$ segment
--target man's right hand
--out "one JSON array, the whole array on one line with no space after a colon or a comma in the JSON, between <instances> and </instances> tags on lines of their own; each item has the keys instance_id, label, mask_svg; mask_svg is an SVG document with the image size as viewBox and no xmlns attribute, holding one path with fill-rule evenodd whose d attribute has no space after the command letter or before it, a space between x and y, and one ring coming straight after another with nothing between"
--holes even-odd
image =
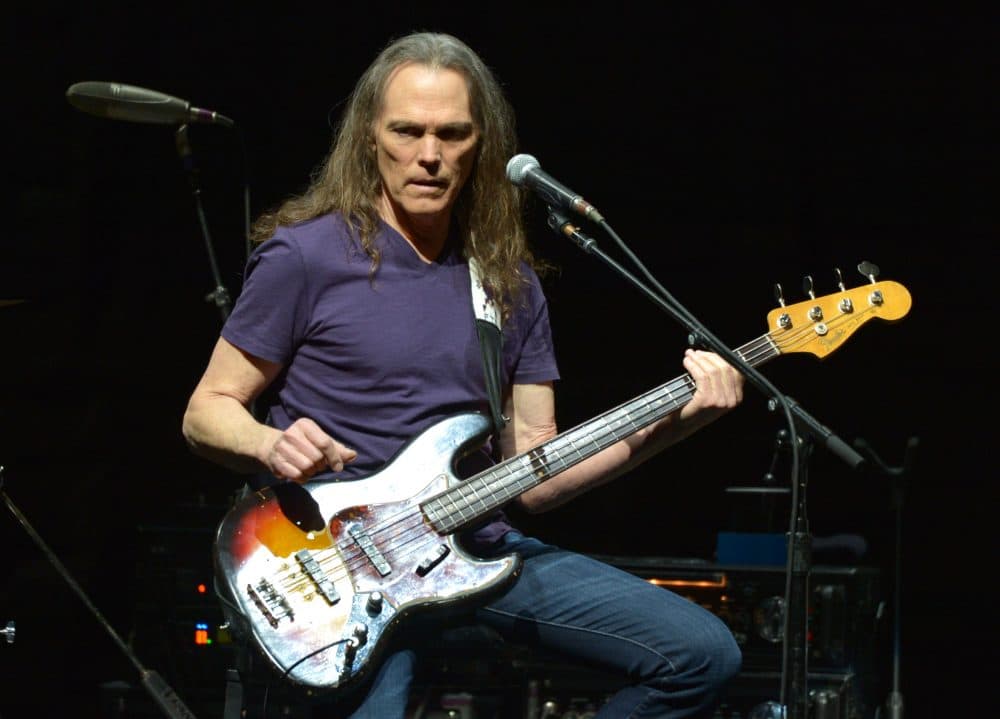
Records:
<instances>
[{"instance_id":1,"label":"man's right hand","mask_svg":"<svg viewBox=\"0 0 1000 719\"><path fill-rule=\"evenodd\" d=\"M336 441L327 434L311 419L303 418L297 420L278 436L267 453L266 464L271 473L279 478L303 483L316 473L328 468L336 472L343 471L344 465L356 459L357 452Z\"/></svg>"}]
</instances>

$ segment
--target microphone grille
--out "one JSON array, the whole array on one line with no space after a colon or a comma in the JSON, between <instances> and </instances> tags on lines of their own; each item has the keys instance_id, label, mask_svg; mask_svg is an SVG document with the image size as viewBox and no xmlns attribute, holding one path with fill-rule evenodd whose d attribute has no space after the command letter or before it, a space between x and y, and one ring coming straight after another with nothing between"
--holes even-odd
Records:
<instances>
[{"instance_id":1,"label":"microphone grille","mask_svg":"<svg viewBox=\"0 0 1000 719\"><path fill-rule=\"evenodd\" d=\"M521 185L524 181L528 172L533 168L539 168L540 166L536 158L528 154L517 154L508 161L506 168L506 174L508 179L516 185Z\"/></svg>"},{"instance_id":2,"label":"microphone grille","mask_svg":"<svg viewBox=\"0 0 1000 719\"><path fill-rule=\"evenodd\" d=\"M102 116L106 115L107 102L110 94L111 83L87 81L75 83L69 87L66 93L66 97L69 103L76 108L85 112Z\"/></svg>"}]
</instances>

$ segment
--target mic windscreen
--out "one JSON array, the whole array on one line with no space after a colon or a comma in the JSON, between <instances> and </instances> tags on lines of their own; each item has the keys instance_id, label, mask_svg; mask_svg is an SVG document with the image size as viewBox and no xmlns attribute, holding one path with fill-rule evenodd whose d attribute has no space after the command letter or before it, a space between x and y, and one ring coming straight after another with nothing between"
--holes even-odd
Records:
<instances>
[{"instance_id":1,"label":"mic windscreen","mask_svg":"<svg viewBox=\"0 0 1000 719\"><path fill-rule=\"evenodd\" d=\"M148 89L117 83L108 82L86 81L73 84L68 88L66 95L70 104L82 111L101 117L139 122L160 123L173 123L186 121L190 104L181 99Z\"/></svg>"},{"instance_id":2,"label":"mic windscreen","mask_svg":"<svg viewBox=\"0 0 1000 719\"><path fill-rule=\"evenodd\" d=\"M508 179L516 185L521 185L524 181L527 174L531 169L540 167L536 158L527 154L517 154L508 161L506 168L506 174Z\"/></svg>"}]
</instances>

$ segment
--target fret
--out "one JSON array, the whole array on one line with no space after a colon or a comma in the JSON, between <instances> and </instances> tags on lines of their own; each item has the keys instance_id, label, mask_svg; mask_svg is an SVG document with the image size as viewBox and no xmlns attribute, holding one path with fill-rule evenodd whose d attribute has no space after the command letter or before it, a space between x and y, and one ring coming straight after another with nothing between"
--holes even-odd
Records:
<instances>
[{"instance_id":1,"label":"fret","mask_svg":"<svg viewBox=\"0 0 1000 719\"><path fill-rule=\"evenodd\" d=\"M609 423L607 428L616 441L625 435L620 435L616 429L615 425L624 426L629 430L627 434L634 432L635 425L631 411L625 410Z\"/></svg>"},{"instance_id":2,"label":"fret","mask_svg":"<svg viewBox=\"0 0 1000 719\"><path fill-rule=\"evenodd\" d=\"M566 451L571 453L576 457L578 461L584 457L583 451L579 448L576 437L571 434L566 437L566 439L564 443L569 445L569 449ZM567 463L566 466L570 466L574 463Z\"/></svg>"},{"instance_id":3,"label":"fret","mask_svg":"<svg viewBox=\"0 0 1000 719\"><path fill-rule=\"evenodd\" d=\"M511 463L504 463L497 465L485 474L480 481L485 485L489 487L490 494L494 496L504 496L505 491L509 492L511 485L516 483L516 475ZM475 478L466 481L478 481Z\"/></svg>"},{"instance_id":4,"label":"fret","mask_svg":"<svg viewBox=\"0 0 1000 719\"><path fill-rule=\"evenodd\" d=\"M455 501L455 492L454 490L447 493L446 497L450 506L449 510L449 514L456 515L460 521L465 519L465 514L464 507ZM470 516L473 516L470 512Z\"/></svg>"},{"instance_id":5,"label":"fret","mask_svg":"<svg viewBox=\"0 0 1000 719\"><path fill-rule=\"evenodd\" d=\"M476 482L458 484L458 489L465 503L468 505L472 512L478 503L481 510L487 506L480 498L475 488L478 483Z\"/></svg>"},{"instance_id":6,"label":"fret","mask_svg":"<svg viewBox=\"0 0 1000 719\"><path fill-rule=\"evenodd\" d=\"M494 471L490 471L488 476L497 481L500 486L500 491L495 494L504 502L508 501L534 485L530 482L531 472L525 456L518 456L515 461L504 462L496 467ZM506 474L504 478L499 477L500 474Z\"/></svg>"}]
</instances>

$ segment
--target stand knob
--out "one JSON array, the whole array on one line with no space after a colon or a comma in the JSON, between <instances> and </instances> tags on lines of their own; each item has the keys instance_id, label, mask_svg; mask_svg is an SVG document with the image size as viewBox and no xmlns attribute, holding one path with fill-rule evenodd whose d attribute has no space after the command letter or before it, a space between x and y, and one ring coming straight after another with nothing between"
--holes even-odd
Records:
<instances>
[{"instance_id":1,"label":"stand knob","mask_svg":"<svg viewBox=\"0 0 1000 719\"><path fill-rule=\"evenodd\" d=\"M0 630L0 634L4 636L7 644L12 644L15 639L15 622L12 620L7 622L6 627L2 630Z\"/></svg>"},{"instance_id":2,"label":"stand knob","mask_svg":"<svg viewBox=\"0 0 1000 719\"><path fill-rule=\"evenodd\" d=\"M772 643L777 643L782 640L784 633L784 621L785 603L783 597L773 596L765 599L760 602L755 613L754 623L758 634L762 639Z\"/></svg>"},{"instance_id":3,"label":"stand knob","mask_svg":"<svg viewBox=\"0 0 1000 719\"><path fill-rule=\"evenodd\" d=\"M758 705L752 709L749 715L749 719L785 719L786 715L785 708L779 702L769 701Z\"/></svg>"}]
</instances>

